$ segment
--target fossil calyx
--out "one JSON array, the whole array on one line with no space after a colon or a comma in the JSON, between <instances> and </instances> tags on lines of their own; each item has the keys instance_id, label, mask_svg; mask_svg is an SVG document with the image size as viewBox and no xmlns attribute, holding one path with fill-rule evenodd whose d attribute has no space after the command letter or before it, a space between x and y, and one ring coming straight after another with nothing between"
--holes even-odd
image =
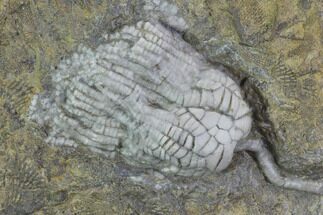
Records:
<instances>
[{"instance_id":1,"label":"fossil calyx","mask_svg":"<svg viewBox=\"0 0 323 215\"><path fill-rule=\"evenodd\" d=\"M108 42L101 45L93 51L83 47L69 59L62 61L52 78L53 89L35 97L30 108L30 118L42 125L46 125L51 129L47 141L53 144L76 146L82 144L111 158L118 152L131 164L154 167L164 173L187 176L194 175L201 175L208 171L221 171L229 165L235 150L246 150L255 151L266 176L273 182L281 186L315 192L322 193L323 185L315 182L280 177L270 154L260 141L248 141L244 140L249 134L252 122L250 109L242 97L238 85L222 71L222 67L217 68L210 64L175 32L156 22L141 22L133 26L127 26L107 38Z\"/></svg>"}]
</instances>

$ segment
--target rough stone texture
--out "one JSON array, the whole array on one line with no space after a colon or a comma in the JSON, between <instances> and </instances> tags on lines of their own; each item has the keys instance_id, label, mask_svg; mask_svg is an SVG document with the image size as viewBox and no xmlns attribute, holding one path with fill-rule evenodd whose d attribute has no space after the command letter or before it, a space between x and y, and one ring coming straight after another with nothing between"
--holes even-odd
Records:
<instances>
[{"instance_id":1,"label":"rough stone texture","mask_svg":"<svg viewBox=\"0 0 323 215\"><path fill-rule=\"evenodd\" d=\"M26 121L25 116L32 96L47 87L46 77L51 70L51 66L57 65L61 57L67 56L82 42L94 48L102 35L125 24L133 23L141 18L140 1L9 1L5 0L0 2L0 158L1 162L0 207L2 214L20 214L24 213L45 214L129 214L133 213L148 214L321 214L323 201L322 197L305 193L281 189L267 183L254 162L248 154L243 153L236 157L226 172L201 179L197 178L186 179L174 178L171 183L147 175L149 183L134 183L130 176L143 174L140 169L134 169L117 160L109 160L83 149L54 148L44 144L45 132ZM322 126L323 96L322 55L323 4L319 1L297 0L256 1L252 0L236 1L213 0L207 1L189 1L177 0L176 2L189 26L184 36L186 40L212 61L221 62L231 67L242 77L249 76L245 81L246 88L252 92L259 91L266 102L268 114L261 122L272 121L269 128L262 123L262 132L269 136L275 131L271 138L273 148L280 165L286 169L301 174L306 174L313 178L321 178L323 174L322 166ZM264 111L261 104L253 101L259 112ZM254 89L248 85L252 82Z\"/></svg>"}]
</instances>

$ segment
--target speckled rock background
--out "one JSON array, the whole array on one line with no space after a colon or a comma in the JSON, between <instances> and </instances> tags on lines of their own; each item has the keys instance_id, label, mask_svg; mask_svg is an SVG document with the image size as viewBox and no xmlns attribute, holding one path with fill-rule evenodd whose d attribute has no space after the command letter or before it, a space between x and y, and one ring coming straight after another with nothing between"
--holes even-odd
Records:
<instances>
[{"instance_id":1,"label":"speckled rock background","mask_svg":"<svg viewBox=\"0 0 323 215\"><path fill-rule=\"evenodd\" d=\"M27 120L26 113L32 96L46 88L46 79L57 63L76 49L79 44L96 47L102 35L126 24L130 24L144 17L141 0L98 0L94 1L78 0L35 1L31 0L0 0L0 214L316 214L323 214L323 197L306 193L281 189L267 183L251 156L246 153L237 154L232 164L225 172L202 178L173 178L166 180L152 177L151 183L136 183L131 177L144 174L142 170L127 166L120 159L110 160L81 148L76 149L51 147L44 143L45 131ZM177 5L190 28L183 37L212 62L226 64L242 81L242 86L250 96L250 102L256 111L257 126L260 134L266 136L280 166L286 171L316 179L323 177L323 39L323 3L319 0L180 0L172 1Z\"/></svg>"}]
</instances>

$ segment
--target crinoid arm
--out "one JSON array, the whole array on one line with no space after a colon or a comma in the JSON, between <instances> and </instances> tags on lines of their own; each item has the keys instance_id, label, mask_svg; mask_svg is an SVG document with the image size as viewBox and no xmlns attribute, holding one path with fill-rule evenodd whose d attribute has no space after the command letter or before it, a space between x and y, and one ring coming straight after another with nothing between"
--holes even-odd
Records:
<instances>
[{"instance_id":1,"label":"crinoid arm","mask_svg":"<svg viewBox=\"0 0 323 215\"><path fill-rule=\"evenodd\" d=\"M236 152L241 151L250 151L254 153L262 170L269 181L274 184L285 188L303 191L314 193L318 194L323 195L323 181L318 181L303 179L295 176L291 177L283 176L280 170L275 161L273 156L267 148L263 140L260 139L256 140L247 140L243 142L237 144L235 150Z\"/></svg>"}]
</instances>

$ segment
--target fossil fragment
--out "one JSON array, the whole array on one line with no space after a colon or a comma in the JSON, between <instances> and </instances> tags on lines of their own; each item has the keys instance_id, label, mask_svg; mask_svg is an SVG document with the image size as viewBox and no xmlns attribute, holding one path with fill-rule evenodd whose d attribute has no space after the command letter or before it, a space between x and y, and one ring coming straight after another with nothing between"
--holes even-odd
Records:
<instances>
[{"instance_id":1,"label":"fossil fragment","mask_svg":"<svg viewBox=\"0 0 323 215\"><path fill-rule=\"evenodd\" d=\"M252 125L251 110L243 99L239 87L228 75L223 72L224 68L211 65L187 43L182 39L181 35L157 22L141 22L133 26L128 26L106 37L109 42L101 45L93 51L82 46L70 59L63 60L53 74L52 81L53 88L40 95L35 95L30 108L30 118L41 125L46 125L50 130L47 141L56 145L67 145L71 146L84 145L96 152L112 157L118 152L131 164L152 167L164 173L186 176L201 175L209 171L221 171L228 166L235 151L245 150L254 151L260 164L269 180L280 186L318 193L322 193L323 185L318 182L281 177L273 159L261 140L246 140Z\"/></svg>"}]
</instances>

